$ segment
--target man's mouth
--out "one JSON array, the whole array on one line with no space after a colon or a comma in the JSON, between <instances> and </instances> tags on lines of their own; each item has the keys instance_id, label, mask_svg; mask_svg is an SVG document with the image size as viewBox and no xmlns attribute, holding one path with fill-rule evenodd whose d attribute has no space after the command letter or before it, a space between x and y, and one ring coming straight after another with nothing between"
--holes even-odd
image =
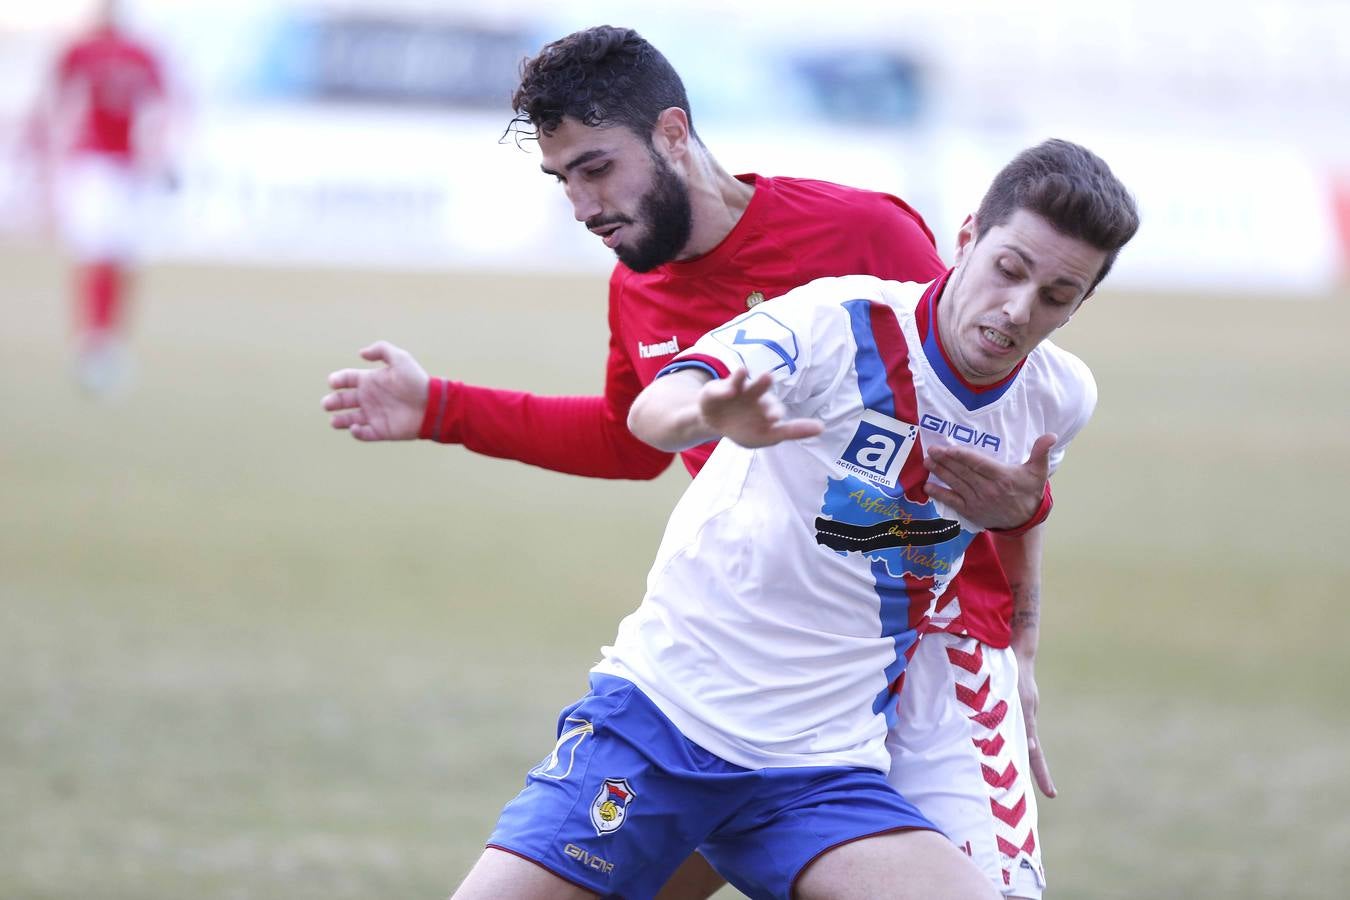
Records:
<instances>
[{"instance_id":1,"label":"man's mouth","mask_svg":"<svg viewBox=\"0 0 1350 900\"><path fill-rule=\"evenodd\" d=\"M602 239L606 246L612 249L618 245L619 241L618 234L627 222L610 220L601 224L588 224L588 228L593 234Z\"/></svg>"},{"instance_id":2,"label":"man's mouth","mask_svg":"<svg viewBox=\"0 0 1350 900\"><path fill-rule=\"evenodd\" d=\"M997 330L986 326L981 329L981 333L985 340L999 348L1006 350L1012 348L1014 344L1012 338Z\"/></svg>"}]
</instances>

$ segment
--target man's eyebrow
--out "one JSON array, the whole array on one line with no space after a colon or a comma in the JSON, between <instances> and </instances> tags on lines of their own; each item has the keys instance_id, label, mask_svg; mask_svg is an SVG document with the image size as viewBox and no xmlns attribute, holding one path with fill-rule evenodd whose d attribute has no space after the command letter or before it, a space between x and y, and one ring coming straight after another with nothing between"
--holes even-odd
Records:
<instances>
[{"instance_id":1,"label":"man's eyebrow","mask_svg":"<svg viewBox=\"0 0 1350 900\"><path fill-rule=\"evenodd\" d=\"M581 154L570 161L562 169L569 172L579 166L605 155L608 151L601 149L594 149ZM545 174L557 177L560 173L541 164L541 171Z\"/></svg>"},{"instance_id":2,"label":"man's eyebrow","mask_svg":"<svg viewBox=\"0 0 1350 900\"><path fill-rule=\"evenodd\" d=\"M1028 254L1018 247L1005 243L1004 248L1017 255L1029 269L1034 269L1035 265L1034 260ZM1061 284L1078 290L1082 290L1084 286L1079 280L1068 276L1060 276L1052 284Z\"/></svg>"}]
</instances>

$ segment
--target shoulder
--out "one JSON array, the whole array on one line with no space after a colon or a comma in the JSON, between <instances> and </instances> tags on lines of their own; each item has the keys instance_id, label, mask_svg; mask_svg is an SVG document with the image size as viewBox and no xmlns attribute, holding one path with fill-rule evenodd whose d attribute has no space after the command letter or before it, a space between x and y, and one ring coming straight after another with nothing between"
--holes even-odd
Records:
<instances>
[{"instance_id":1,"label":"shoulder","mask_svg":"<svg viewBox=\"0 0 1350 900\"><path fill-rule=\"evenodd\" d=\"M846 211L853 216L872 216L880 219L901 217L923 222L918 213L904 201L892 194L820 180L779 176L770 178L761 178L759 183L770 188L776 198L787 205L811 207L822 210Z\"/></svg>"},{"instance_id":2,"label":"shoulder","mask_svg":"<svg viewBox=\"0 0 1350 900\"><path fill-rule=\"evenodd\" d=\"M91 52L91 43L88 38L82 37L74 40L63 46L56 57L58 68L65 70L71 69L85 64Z\"/></svg>"},{"instance_id":3,"label":"shoulder","mask_svg":"<svg viewBox=\"0 0 1350 900\"><path fill-rule=\"evenodd\" d=\"M1095 407L1097 400L1097 385L1089 367L1080 358L1049 340L1044 340L1028 357L1028 373L1034 382L1030 387L1054 401L1054 407L1062 412L1067 420L1066 425L1085 422Z\"/></svg>"},{"instance_id":4,"label":"shoulder","mask_svg":"<svg viewBox=\"0 0 1350 900\"><path fill-rule=\"evenodd\" d=\"M609 284L611 292L621 291L630 279L636 273L631 269L621 263L616 263L610 274Z\"/></svg>"},{"instance_id":5,"label":"shoulder","mask_svg":"<svg viewBox=\"0 0 1350 900\"><path fill-rule=\"evenodd\" d=\"M763 307L770 314L780 314L819 334L836 331L849 332L860 326L870 329L878 310L888 310L900 321L913 318L913 311L924 286L883 279L872 275L858 274L818 278L792 290Z\"/></svg>"},{"instance_id":6,"label":"shoulder","mask_svg":"<svg viewBox=\"0 0 1350 900\"><path fill-rule=\"evenodd\" d=\"M899 281L929 281L947 268L936 251L935 239L920 215L910 206L894 195L817 180L780 177L766 180L772 195L769 226L781 239L802 247L802 259L823 259L828 267L843 266L842 271L863 271Z\"/></svg>"},{"instance_id":7,"label":"shoulder","mask_svg":"<svg viewBox=\"0 0 1350 900\"><path fill-rule=\"evenodd\" d=\"M854 299L882 301L886 299L888 289L905 287L895 282L890 282L875 276L864 274L852 274L841 276L828 276L815 279L797 287L772 302L776 306L786 301L798 304L825 306L835 306Z\"/></svg>"},{"instance_id":8,"label":"shoulder","mask_svg":"<svg viewBox=\"0 0 1350 900\"><path fill-rule=\"evenodd\" d=\"M608 309L611 331L619 331L624 321L630 321L636 313L634 307L641 305L640 300L641 293L640 289L641 277L631 269L621 263L616 263L610 274L608 293Z\"/></svg>"}]
</instances>

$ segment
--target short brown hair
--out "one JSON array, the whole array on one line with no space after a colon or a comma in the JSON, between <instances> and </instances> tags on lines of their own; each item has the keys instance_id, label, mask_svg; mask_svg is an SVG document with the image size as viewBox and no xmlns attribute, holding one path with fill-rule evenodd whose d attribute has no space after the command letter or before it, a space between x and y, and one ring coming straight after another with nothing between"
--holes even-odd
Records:
<instances>
[{"instance_id":1,"label":"short brown hair","mask_svg":"<svg viewBox=\"0 0 1350 900\"><path fill-rule=\"evenodd\" d=\"M977 240L993 227L1005 224L1017 210L1024 209L1045 218L1057 231L1108 253L1105 262L1089 289L1094 288L1109 272L1120 250L1135 234L1139 226L1139 217L1134 198L1101 158L1079 145L1060 139L1052 139L1023 151L999 172L984 197L976 214Z\"/></svg>"},{"instance_id":2,"label":"short brown hair","mask_svg":"<svg viewBox=\"0 0 1350 900\"><path fill-rule=\"evenodd\" d=\"M550 134L568 115L591 127L625 126L649 143L658 118L663 110L676 106L685 112L693 136L693 123L685 88L677 72L660 52L632 29L605 25L581 30L546 45L537 55L522 62L520 83L511 101L517 114L506 130L531 137Z\"/></svg>"}]
</instances>

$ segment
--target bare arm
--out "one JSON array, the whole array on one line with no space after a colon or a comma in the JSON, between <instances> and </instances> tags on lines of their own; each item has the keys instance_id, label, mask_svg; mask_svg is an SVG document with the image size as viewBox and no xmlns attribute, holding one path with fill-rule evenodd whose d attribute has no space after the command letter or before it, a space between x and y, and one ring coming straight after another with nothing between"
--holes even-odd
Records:
<instances>
[{"instance_id":1,"label":"bare arm","mask_svg":"<svg viewBox=\"0 0 1350 900\"><path fill-rule=\"evenodd\" d=\"M1057 795L1038 734L1037 723L1039 696L1035 676L1035 661L1039 640L1041 573L1044 533L1043 525L1015 535L994 534L994 543L1012 590L1013 608L1011 623L1011 645L1017 659L1019 692L1027 734L1030 766L1037 785L1043 794L1050 799Z\"/></svg>"},{"instance_id":2,"label":"bare arm","mask_svg":"<svg viewBox=\"0 0 1350 900\"><path fill-rule=\"evenodd\" d=\"M630 409L628 423L633 434L652 446L670 452L682 450L719 437L727 437L747 448L765 447L785 441L810 437L820 433L824 425L815 419L784 419L786 411L782 403L772 392L772 377L767 372L751 380L745 370L734 371L728 378L714 381L708 372L692 368L678 371L657 380L642 391Z\"/></svg>"}]
</instances>

